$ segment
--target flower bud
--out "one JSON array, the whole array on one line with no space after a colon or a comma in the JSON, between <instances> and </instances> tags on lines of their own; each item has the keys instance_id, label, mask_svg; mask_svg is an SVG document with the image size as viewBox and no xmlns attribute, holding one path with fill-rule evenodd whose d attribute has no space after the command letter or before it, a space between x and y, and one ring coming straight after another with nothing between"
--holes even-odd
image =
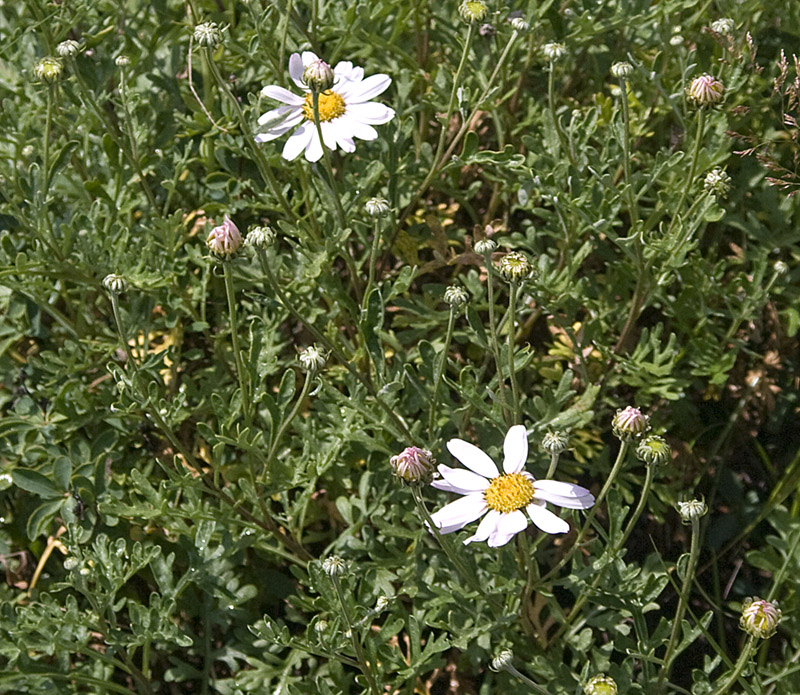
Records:
<instances>
[{"instance_id":1,"label":"flower bud","mask_svg":"<svg viewBox=\"0 0 800 695\"><path fill-rule=\"evenodd\" d=\"M391 209L387 200L381 197L372 197L365 204L365 209L368 215L375 218L387 216L390 213Z\"/></svg>"},{"instance_id":2,"label":"flower bud","mask_svg":"<svg viewBox=\"0 0 800 695\"><path fill-rule=\"evenodd\" d=\"M741 628L754 637L766 639L774 635L781 620L782 614L776 603L760 599L747 598L742 605L742 613L739 624Z\"/></svg>"},{"instance_id":3,"label":"flower bud","mask_svg":"<svg viewBox=\"0 0 800 695\"><path fill-rule=\"evenodd\" d=\"M431 451L412 446L404 449L401 453L390 458L390 465L395 476L407 483L428 483L432 477L436 462Z\"/></svg>"},{"instance_id":4,"label":"flower bud","mask_svg":"<svg viewBox=\"0 0 800 695\"><path fill-rule=\"evenodd\" d=\"M65 570L70 571L78 567L80 562L78 558L73 555L70 555L64 559L63 566Z\"/></svg>"},{"instance_id":5,"label":"flower bud","mask_svg":"<svg viewBox=\"0 0 800 695\"><path fill-rule=\"evenodd\" d=\"M222 31L215 22L205 22L195 26L193 33L194 40L198 42L202 46L207 47L212 49L218 46L223 40Z\"/></svg>"},{"instance_id":6,"label":"flower bud","mask_svg":"<svg viewBox=\"0 0 800 695\"><path fill-rule=\"evenodd\" d=\"M383 612L389 606L391 602L389 598L384 595L380 595L376 601L374 612L377 613Z\"/></svg>"},{"instance_id":7,"label":"flower bud","mask_svg":"<svg viewBox=\"0 0 800 695\"><path fill-rule=\"evenodd\" d=\"M277 237L275 230L268 226L255 226L249 230L245 241L245 245L251 247L262 250L266 249L273 245Z\"/></svg>"},{"instance_id":8,"label":"flower bud","mask_svg":"<svg viewBox=\"0 0 800 695\"><path fill-rule=\"evenodd\" d=\"M243 244L243 240L238 228L232 220L226 214L223 224L215 227L211 230L207 238L207 244L211 252L218 257L228 259L232 256L237 253Z\"/></svg>"},{"instance_id":9,"label":"flower bud","mask_svg":"<svg viewBox=\"0 0 800 695\"><path fill-rule=\"evenodd\" d=\"M622 61L624 62L615 62L610 69L612 76L619 80L626 80L633 74L633 67L630 63Z\"/></svg>"},{"instance_id":10,"label":"flower bud","mask_svg":"<svg viewBox=\"0 0 800 695\"><path fill-rule=\"evenodd\" d=\"M663 437L655 435L651 435L646 437L641 441L636 450L637 457L649 465L662 465L668 463L671 459L671 449L669 445Z\"/></svg>"},{"instance_id":11,"label":"flower bud","mask_svg":"<svg viewBox=\"0 0 800 695\"><path fill-rule=\"evenodd\" d=\"M789 271L789 267L787 263L781 260L779 260L774 263L773 268L774 272L778 275L786 275Z\"/></svg>"},{"instance_id":12,"label":"flower bud","mask_svg":"<svg viewBox=\"0 0 800 695\"><path fill-rule=\"evenodd\" d=\"M125 55L119 55L115 60L116 66L122 68L129 66L131 61L129 57Z\"/></svg>"},{"instance_id":13,"label":"flower bud","mask_svg":"<svg viewBox=\"0 0 800 695\"><path fill-rule=\"evenodd\" d=\"M513 660L513 651L509 649L506 649L501 651L492 659L490 667L493 671L500 671L510 666Z\"/></svg>"},{"instance_id":14,"label":"flower bud","mask_svg":"<svg viewBox=\"0 0 800 695\"><path fill-rule=\"evenodd\" d=\"M103 287L108 291L114 294L119 294L125 291L128 285L127 282L123 276L115 274L109 274L102 280Z\"/></svg>"},{"instance_id":15,"label":"flower bud","mask_svg":"<svg viewBox=\"0 0 800 695\"><path fill-rule=\"evenodd\" d=\"M520 283L532 275L533 269L527 257L522 252L509 252L497 263L497 269L506 281L513 283Z\"/></svg>"},{"instance_id":16,"label":"flower bud","mask_svg":"<svg viewBox=\"0 0 800 695\"><path fill-rule=\"evenodd\" d=\"M683 45L685 41L684 37L679 34L674 34L669 41L670 45L674 47L679 47Z\"/></svg>"},{"instance_id":17,"label":"flower bud","mask_svg":"<svg viewBox=\"0 0 800 695\"><path fill-rule=\"evenodd\" d=\"M79 53L79 43L73 40L64 40L56 46L56 51L60 57L73 57Z\"/></svg>"},{"instance_id":18,"label":"flower bud","mask_svg":"<svg viewBox=\"0 0 800 695\"><path fill-rule=\"evenodd\" d=\"M474 247L475 252L481 255L485 256L490 254L496 249L497 245L492 239L488 238L477 241L475 244Z\"/></svg>"},{"instance_id":19,"label":"flower bud","mask_svg":"<svg viewBox=\"0 0 800 695\"><path fill-rule=\"evenodd\" d=\"M486 17L488 10L486 3L481 0L464 0L458 8L458 12L465 21L472 23L480 22Z\"/></svg>"},{"instance_id":20,"label":"flower bud","mask_svg":"<svg viewBox=\"0 0 800 695\"><path fill-rule=\"evenodd\" d=\"M733 19L729 18L721 18L714 21L710 26L711 30L719 34L727 35L733 33L735 26Z\"/></svg>"},{"instance_id":21,"label":"flower bud","mask_svg":"<svg viewBox=\"0 0 800 695\"><path fill-rule=\"evenodd\" d=\"M322 564L323 571L331 577L341 576L346 570L346 565L343 559L338 556L332 555L325 559Z\"/></svg>"},{"instance_id":22,"label":"flower bud","mask_svg":"<svg viewBox=\"0 0 800 695\"><path fill-rule=\"evenodd\" d=\"M5 490L9 488L13 485L13 479L12 475L6 472L2 472L4 473L0 473L0 491Z\"/></svg>"},{"instance_id":23,"label":"flower bud","mask_svg":"<svg viewBox=\"0 0 800 695\"><path fill-rule=\"evenodd\" d=\"M612 431L615 436L622 440L628 440L643 435L649 428L649 418L641 412L639 408L629 406L624 409L618 410L615 415L612 421Z\"/></svg>"},{"instance_id":24,"label":"flower bud","mask_svg":"<svg viewBox=\"0 0 800 695\"><path fill-rule=\"evenodd\" d=\"M587 695L617 695L618 688L613 678L606 676L603 674L599 674L590 679L584 687L584 693Z\"/></svg>"},{"instance_id":25,"label":"flower bud","mask_svg":"<svg viewBox=\"0 0 800 695\"><path fill-rule=\"evenodd\" d=\"M319 93L324 92L332 88L334 84L334 73L330 66L323 60L319 59L307 65L302 75L302 80L311 91Z\"/></svg>"},{"instance_id":26,"label":"flower bud","mask_svg":"<svg viewBox=\"0 0 800 695\"><path fill-rule=\"evenodd\" d=\"M689 500L687 501L679 501L676 505L681 518L683 524L690 524L694 521L698 520L708 513L708 508L703 500Z\"/></svg>"},{"instance_id":27,"label":"flower bud","mask_svg":"<svg viewBox=\"0 0 800 695\"><path fill-rule=\"evenodd\" d=\"M567 50L564 44L555 42L551 42L544 45L542 50L546 58L552 63L558 62L567 55Z\"/></svg>"},{"instance_id":28,"label":"flower bud","mask_svg":"<svg viewBox=\"0 0 800 695\"><path fill-rule=\"evenodd\" d=\"M444 293L444 301L454 308L467 303L469 299L469 295L463 287L459 285L452 285L447 287Z\"/></svg>"},{"instance_id":29,"label":"flower bud","mask_svg":"<svg viewBox=\"0 0 800 695\"><path fill-rule=\"evenodd\" d=\"M303 368L308 372L313 373L319 371L325 366L327 359L325 352L315 345L311 345L300 352L298 358Z\"/></svg>"},{"instance_id":30,"label":"flower bud","mask_svg":"<svg viewBox=\"0 0 800 695\"><path fill-rule=\"evenodd\" d=\"M710 171L706 176L704 180L704 186L705 190L714 195L724 198L726 197L731 185L731 177L722 169L718 167Z\"/></svg>"},{"instance_id":31,"label":"flower bud","mask_svg":"<svg viewBox=\"0 0 800 695\"><path fill-rule=\"evenodd\" d=\"M693 80L687 90L687 96L696 106L701 107L713 106L721 102L724 97L724 85L718 80L708 74L703 74Z\"/></svg>"},{"instance_id":32,"label":"flower bud","mask_svg":"<svg viewBox=\"0 0 800 695\"><path fill-rule=\"evenodd\" d=\"M511 19L511 24L514 30L521 33L527 32L530 28L530 24L522 17L515 17Z\"/></svg>"},{"instance_id":33,"label":"flower bud","mask_svg":"<svg viewBox=\"0 0 800 695\"><path fill-rule=\"evenodd\" d=\"M34 74L37 79L43 82L50 83L55 83L61 77L63 70L63 63L59 58L48 56L36 62L34 66Z\"/></svg>"},{"instance_id":34,"label":"flower bud","mask_svg":"<svg viewBox=\"0 0 800 695\"><path fill-rule=\"evenodd\" d=\"M552 455L558 455L568 448L568 438L566 433L559 431L546 433L542 441L542 447L544 450Z\"/></svg>"}]
</instances>

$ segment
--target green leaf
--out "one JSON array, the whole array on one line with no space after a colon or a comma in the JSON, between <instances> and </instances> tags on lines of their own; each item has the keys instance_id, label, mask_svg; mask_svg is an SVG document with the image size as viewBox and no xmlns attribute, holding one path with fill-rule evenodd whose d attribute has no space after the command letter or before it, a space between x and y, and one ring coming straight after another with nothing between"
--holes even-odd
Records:
<instances>
[{"instance_id":1,"label":"green leaf","mask_svg":"<svg viewBox=\"0 0 800 695\"><path fill-rule=\"evenodd\" d=\"M32 470L20 469L15 469L12 474L15 485L22 489L45 499L50 499L63 496L63 492L56 488L50 480L40 473Z\"/></svg>"}]
</instances>

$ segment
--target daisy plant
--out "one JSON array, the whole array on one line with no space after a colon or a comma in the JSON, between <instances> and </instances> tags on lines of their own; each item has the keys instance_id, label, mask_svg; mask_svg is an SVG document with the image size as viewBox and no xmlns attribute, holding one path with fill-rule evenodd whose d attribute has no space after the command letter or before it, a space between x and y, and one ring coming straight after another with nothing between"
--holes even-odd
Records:
<instances>
[{"instance_id":1,"label":"daisy plant","mask_svg":"<svg viewBox=\"0 0 800 695\"><path fill-rule=\"evenodd\" d=\"M371 100L385 91L391 83L391 78L383 73L364 78L364 69L353 65L351 61L341 61L333 68L334 80L333 86L319 94L318 109L321 138L327 148L352 153L355 149L354 137L367 141L377 139L378 134L373 126L387 123L394 117L395 111L389 107ZM309 162L318 162L323 156L322 143L315 124L312 88L302 80L306 68L321 61L313 52L306 51L301 54L295 53L290 56L289 73L292 80L304 94L298 95L278 85L267 85L262 90L262 95L280 102L284 105L266 112L257 120L264 131L256 135L256 142L269 142L296 128L285 144L281 155L288 160L294 160L302 151Z\"/></svg>"},{"instance_id":2,"label":"daisy plant","mask_svg":"<svg viewBox=\"0 0 800 695\"><path fill-rule=\"evenodd\" d=\"M549 534L566 533L570 527L568 523L546 508L546 502L569 509L587 509L594 504L595 498L588 490L578 485L551 480L537 480L529 473L523 470L528 454L527 432L523 425L515 425L508 430L504 443L504 457L502 474L489 456L473 444L460 439L452 439L447 444L448 451L470 470L456 469L442 464L437 467L441 478L431 484L437 489L462 495L461 499L450 503L430 516L441 533L445 534L460 530L469 523L483 517L474 535L470 536L464 543L488 541L490 548L506 545L513 536L527 528L528 518L541 530Z\"/></svg>"}]
</instances>

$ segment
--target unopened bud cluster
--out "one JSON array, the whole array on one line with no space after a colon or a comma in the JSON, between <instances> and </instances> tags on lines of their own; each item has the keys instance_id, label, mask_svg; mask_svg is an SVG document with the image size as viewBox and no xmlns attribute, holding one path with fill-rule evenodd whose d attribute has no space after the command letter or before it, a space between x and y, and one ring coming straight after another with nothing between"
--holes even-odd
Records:
<instances>
[{"instance_id":1,"label":"unopened bud cluster","mask_svg":"<svg viewBox=\"0 0 800 695\"><path fill-rule=\"evenodd\" d=\"M327 359L326 353L316 345L311 345L300 352L298 358L303 368L308 372L314 373L320 370L325 366Z\"/></svg>"},{"instance_id":2,"label":"unopened bud cluster","mask_svg":"<svg viewBox=\"0 0 800 695\"><path fill-rule=\"evenodd\" d=\"M681 517L682 523L689 524L700 519L708 513L708 508L703 500L695 499L696 500L680 501L677 504L678 511Z\"/></svg>"},{"instance_id":3,"label":"unopened bud cluster","mask_svg":"<svg viewBox=\"0 0 800 695\"><path fill-rule=\"evenodd\" d=\"M216 256L223 259L228 259L239 251L243 244L243 239L238 228L232 220L226 214L223 224L215 227L211 230L207 238L207 245L211 252Z\"/></svg>"},{"instance_id":4,"label":"unopened bud cluster","mask_svg":"<svg viewBox=\"0 0 800 695\"><path fill-rule=\"evenodd\" d=\"M497 269L505 280L511 283L520 283L529 278L533 271L533 269L527 257L522 252L510 252L503 257L497 264Z\"/></svg>"},{"instance_id":5,"label":"unopened bud cluster","mask_svg":"<svg viewBox=\"0 0 800 695\"><path fill-rule=\"evenodd\" d=\"M656 435L651 435L642 439L636 450L637 457L649 465L662 465L668 463L671 459L671 448L663 437Z\"/></svg>"},{"instance_id":6,"label":"unopened bud cluster","mask_svg":"<svg viewBox=\"0 0 800 695\"><path fill-rule=\"evenodd\" d=\"M329 90L333 87L335 78L334 73L329 64L319 58L308 65L305 69L302 76L302 80L311 91L319 93Z\"/></svg>"},{"instance_id":7,"label":"unopened bud cluster","mask_svg":"<svg viewBox=\"0 0 800 695\"><path fill-rule=\"evenodd\" d=\"M584 687L584 693L587 695L617 695L618 691L618 687L614 679L603 674L598 674L588 681Z\"/></svg>"},{"instance_id":8,"label":"unopened bud cluster","mask_svg":"<svg viewBox=\"0 0 800 695\"><path fill-rule=\"evenodd\" d=\"M481 22L486 17L488 10L486 3L481 0L464 0L459 7L458 11L461 17L466 21L472 23Z\"/></svg>"},{"instance_id":9,"label":"unopened bud cluster","mask_svg":"<svg viewBox=\"0 0 800 695\"><path fill-rule=\"evenodd\" d=\"M447 304L454 308L465 304L469 301L469 295L463 287L459 285L452 285L447 287L444 293L444 299Z\"/></svg>"},{"instance_id":10,"label":"unopened bud cluster","mask_svg":"<svg viewBox=\"0 0 800 695\"><path fill-rule=\"evenodd\" d=\"M34 66L34 74L37 79L43 82L50 83L55 83L61 77L63 70L63 63L59 58L48 56L38 60Z\"/></svg>"},{"instance_id":11,"label":"unopened bud cluster","mask_svg":"<svg viewBox=\"0 0 800 695\"><path fill-rule=\"evenodd\" d=\"M722 169L718 167L710 171L706 176L704 180L704 186L705 190L714 195L722 198L726 197L731 185L731 177Z\"/></svg>"},{"instance_id":12,"label":"unopened bud cluster","mask_svg":"<svg viewBox=\"0 0 800 695\"><path fill-rule=\"evenodd\" d=\"M422 483L429 482L433 475L434 467L436 463L431 451L413 446L405 448L401 453L390 458L390 465L395 476L407 483Z\"/></svg>"},{"instance_id":13,"label":"unopened bud cluster","mask_svg":"<svg viewBox=\"0 0 800 695\"><path fill-rule=\"evenodd\" d=\"M690 100L699 107L708 107L713 106L721 102L724 97L724 85L720 81L708 74L703 74L693 80L687 90L687 95Z\"/></svg>"},{"instance_id":14,"label":"unopened bud cluster","mask_svg":"<svg viewBox=\"0 0 800 695\"><path fill-rule=\"evenodd\" d=\"M776 603L761 599L747 598L742 606L742 613L739 624L741 628L754 637L766 639L774 635L781 620L782 614Z\"/></svg>"},{"instance_id":15,"label":"unopened bud cluster","mask_svg":"<svg viewBox=\"0 0 800 695\"><path fill-rule=\"evenodd\" d=\"M617 411L612 421L612 433L618 438L625 441L640 437L649 429L649 420L648 416L644 415L639 408L629 406L625 408Z\"/></svg>"}]
</instances>

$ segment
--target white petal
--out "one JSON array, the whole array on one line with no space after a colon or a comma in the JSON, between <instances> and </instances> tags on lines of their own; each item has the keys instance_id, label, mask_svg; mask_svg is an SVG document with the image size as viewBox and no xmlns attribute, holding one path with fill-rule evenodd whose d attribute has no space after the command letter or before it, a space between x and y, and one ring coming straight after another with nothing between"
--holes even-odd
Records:
<instances>
[{"instance_id":1,"label":"white petal","mask_svg":"<svg viewBox=\"0 0 800 695\"><path fill-rule=\"evenodd\" d=\"M306 146L305 155L306 160L310 162L317 162L322 158L323 154L322 145L314 124L309 122L311 132L311 136L308 145Z\"/></svg>"},{"instance_id":2,"label":"white petal","mask_svg":"<svg viewBox=\"0 0 800 695\"><path fill-rule=\"evenodd\" d=\"M441 509L431 515L434 524L439 528L452 528L452 530L457 530L483 515L487 508L487 506L482 493L473 493L446 505Z\"/></svg>"},{"instance_id":3,"label":"white petal","mask_svg":"<svg viewBox=\"0 0 800 695\"><path fill-rule=\"evenodd\" d=\"M307 122L300 127L290 136L285 145L282 154L283 158L290 161L295 159L301 152L307 148L313 132L313 124Z\"/></svg>"},{"instance_id":4,"label":"white petal","mask_svg":"<svg viewBox=\"0 0 800 695\"><path fill-rule=\"evenodd\" d=\"M341 149L345 152L351 152L355 151L355 145L354 141L352 137L347 137L340 133L337 136L337 141Z\"/></svg>"},{"instance_id":5,"label":"white petal","mask_svg":"<svg viewBox=\"0 0 800 695\"><path fill-rule=\"evenodd\" d=\"M504 442L504 460L503 467L506 474L518 473L524 467L528 454L528 444L526 428L522 425L515 425L508 430Z\"/></svg>"},{"instance_id":6,"label":"white petal","mask_svg":"<svg viewBox=\"0 0 800 695\"><path fill-rule=\"evenodd\" d=\"M337 132L335 124L335 121L328 121L320 123L320 127L325 145L329 150L336 150L337 144Z\"/></svg>"},{"instance_id":7,"label":"white petal","mask_svg":"<svg viewBox=\"0 0 800 695\"><path fill-rule=\"evenodd\" d=\"M304 68L316 61L320 59L316 54L311 51L303 51L302 56L302 61Z\"/></svg>"},{"instance_id":8,"label":"white petal","mask_svg":"<svg viewBox=\"0 0 800 695\"><path fill-rule=\"evenodd\" d=\"M485 478L471 471L460 469L455 469L449 468L443 471L441 466L439 470L443 477L452 487L465 490L471 492L484 491L489 485L489 481Z\"/></svg>"},{"instance_id":9,"label":"white petal","mask_svg":"<svg viewBox=\"0 0 800 695\"><path fill-rule=\"evenodd\" d=\"M296 85L302 89L307 89L302 81L302 76L305 68L303 59L298 53L294 53L290 56L289 63L289 75Z\"/></svg>"},{"instance_id":10,"label":"white petal","mask_svg":"<svg viewBox=\"0 0 800 695\"><path fill-rule=\"evenodd\" d=\"M296 125L303 117L302 111L296 107L292 106L282 106L264 113L258 118L258 124L265 127L270 130L277 127L283 127L288 121L292 121Z\"/></svg>"},{"instance_id":11,"label":"white petal","mask_svg":"<svg viewBox=\"0 0 800 695\"><path fill-rule=\"evenodd\" d=\"M382 74L375 74L359 82L346 82L340 87L340 92L347 103L360 103L368 101L386 90L390 85L392 80L388 75Z\"/></svg>"},{"instance_id":12,"label":"white petal","mask_svg":"<svg viewBox=\"0 0 800 695\"><path fill-rule=\"evenodd\" d=\"M498 476L499 472L496 466L489 456L477 447L470 443L460 439L451 439L447 444L448 451L465 466L473 471L486 478L492 479Z\"/></svg>"},{"instance_id":13,"label":"white petal","mask_svg":"<svg viewBox=\"0 0 800 695\"><path fill-rule=\"evenodd\" d=\"M294 106L301 106L304 102L304 98L297 95L277 85L268 85L261 90L261 94L265 97L269 98Z\"/></svg>"},{"instance_id":14,"label":"white petal","mask_svg":"<svg viewBox=\"0 0 800 695\"><path fill-rule=\"evenodd\" d=\"M268 142L277 139L296 126L303 119L291 119L286 121L279 126L270 129L264 133L260 133L255 136L255 140L258 142Z\"/></svg>"},{"instance_id":15,"label":"white petal","mask_svg":"<svg viewBox=\"0 0 800 695\"><path fill-rule=\"evenodd\" d=\"M359 122L378 125L386 123L391 120L395 115L395 111L389 107L375 102L370 102L366 103L356 103L347 105L347 113Z\"/></svg>"},{"instance_id":16,"label":"white petal","mask_svg":"<svg viewBox=\"0 0 800 695\"><path fill-rule=\"evenodd\" d=\"M378 132L370 125L361 123L357 128L353 130L353 136L363 140L370 141L378 139Z\"/></svg>"},{"instance_id":17,"label":"white petal","mask_svg":"<svg viewBox=\"0 0 800 695\"><path fill-rule=\"evenodd\" d=\"M474 535L465 540L464 543L466 545L472 542L482 542L487 540L492 534L496 533L497 525L501 516L501 512L494 510L489 510L481 521Z\"/></svg>"},{"instance_id":18,"label":"white petal","mask_svg":"<svg viewBox=\"0 0 800 695\"><path fill-rule=\"evenodd\" d=\"M570 527L568 523L542 506L535 504L531 504L526 507L528 514L535 525L541 530L549 534L564 533L568 532Z\"/></svg>"},{"instance_id":19,"label":"white petal","mask_svg":"<svg viewBox=\"0 0 800 695\"><path fill-rule=\"evenodd\" d=\"M488 544L491 547L499 547L506 544L513 536L527 528L528 522L523 512L518 510L510 513L502 514L494 533L489 537Z\"/></svg>"},{"instance_id":20,"label":"white petal","mask_svg":"<svg viewBox=\"0 0 800 695\"><path fill-rule=\"evenodd\" d=\"M562 507L576 509L585 509L594 505L595 499L590 491L580 486L569 483L551 480L536 480L534 483L535 495L537 499L546 501Z\"/></svg>"},{"instance_id":21,"label":"white petal","mask_svg":"<svg viewBox=\"0 0 800 695\"><path fill-rule=\"evenodd\" d=\"M334 75L341 80L346 80L358 82L363 79L364 70L360 67L354 67L351 61L340 61L334 68Z\"/></svg>"}]
</instances>

